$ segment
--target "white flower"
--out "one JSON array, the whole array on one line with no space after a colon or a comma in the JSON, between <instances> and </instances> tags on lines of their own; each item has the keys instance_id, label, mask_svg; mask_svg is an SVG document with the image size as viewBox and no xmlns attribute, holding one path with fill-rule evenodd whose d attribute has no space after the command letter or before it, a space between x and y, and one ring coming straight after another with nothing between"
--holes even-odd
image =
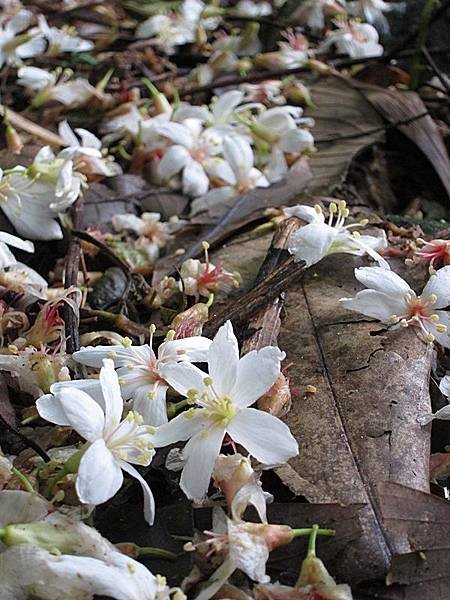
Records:
<instances>
[{"instance_id":1,"label":"white flower","mask_svg":"<svg viewBox=\"0 0 450 600\"><path fill-rule=\"evenodd\" d=\"M289 252L294 255L295 261L304 261L307 267L317 263L326 256L337 253L346 253L361 256L367 253L370 256L386 269L390 268L386 260L375 251L387 247L387 241L384 234L380 237L366 235L362 236L357 232L351 233L350 228L367 226L367 220L344 226L345 220L349 213L345 201L340 201L338 205L330 202L329 211L329 217L327 222L320 206L311 207L302 205L284 209L287 216L295 216L309 223L292 234L289 240Z\"/></svg>"},{"instance_id":2,"label":"white flower","mask_svg":"<svg viewBox=\"0 0 450 600\"><path fill-rule=\"evenodd\" d=\"M116 132L128 134L134 137L136 137L144 123L145 122L143 116L134 103L130 102L122 105L108 114L106 119L101 123L101 133L114 133Z\"/></svg>"},{"instance_id":3,"label":"white flower","mask_svg":"<svg viewBox=\"0 0 450 600\"><path fill-rule=\"evenodd\" d=\"M406 2L386 2L383 0L356 0L358 1L349 2L349 9L350 13L356 16L364 18L368 23L373 24L383 33L389 33L389 25L387 20L383 13L395 10L402 11L406 6Z\"/></svg>"},{"instance_id":4,"label":"white flower","mask_svg":"<svg viewBox=\"0 0 450 600\"><path fill-rule=\"evenodd\" d=\"M202 106L192 105L188 103L181 103L173 115L173 120L177 122L183 122L184 120L193 118L202 121L216 133L233 133L233 126L236 122L233 113L241 103L244 97L243 92L238 90L231 90L218 97L214 97L209 108Z\"/></svg>"},{"instance_id":5,"label":"white flower","mask_svg":"<svg viewBox=\"0 0 450 600\"><path fill-rule=\"evenodd\" d=\"M8 373L17 378L18 389L36 398L48 392L53 383L66 376L67 367L65 367L66 359L62 353L53 357L30 346L13 354L8 354L4 353L0 354L0 369Z\"/></svg>"},{"instance_id":6,"label":"white flower","mask_svg":"<svg viewBox=\"0 0 450 600\"><path fill-rule=\"evenodd\" d=\"M272 8L270 3L266 1L258 2L257 3L252 0L239 0L235 7L236 14L241 16L254 17L266 16L272 14Z\"/></svg>"},{"instance_id":7,"label":"white flower","mask_svg":"<svg viewBox=\"0 0 450 600\"><path fill-rule=\"evenodd\" d=\"M159 345L157 357L150 344L141 346L132 346L126 338L123 345L117 346L100 346L83 348L73 354L73 358L84 365L97 368L102 366L103 359L107 358L112 360L118 375L122 393L125 400L133 399L133 409L142 416L145 424L156 426L167 422L166 394L169 384L164 380L163 369L165 365L172 362L187 361L201 362L205 360L211 341L201 336L197 336L178 340L168 340ZM82 380L82 385L96 386L95 380ZM75 386L80 383L74 382Z\"/></svg>"},{"instance_id":8,"label":"white flower","mask_svg":"<svg viewBox=\"0 0 450 600\"><path fill-rule=\"evenodd\" d=\"M199 0L184 0L178 13L173 12L169 14L160 14L150 17L138 26L135 34L138 39L155 38L151 41L161 48L169 55L175 53L175 47L181 45L195 41L195 30L199 22L200 17L204 7L204 3Z\"/></svg>"},{"instance_id":9,"label":"white flower","mask_svg":"<svg viewBox=\"0 0 450 600\"><path fill-rule=\"evenodd\" d=\"M71 52L75 53L80 52L88 52L95 47L94 43L77 36L76 31L72 28L67 28L59 29L55 27L50 27L43 15L38 15L38 31L44 35L48 42L47 55L56 55L65 52Z\"/></svg>"},{"instance_id":10,"label":"white flower","mask_svg":"<svg viewBox=\"0 0 450 600\"><path fill-rule=\"evenodd\" d=\"M261 54L256 57L256 63L271 70L276 70L288 68L295 68L304 66L309 59L308 42L306 38L300 33L296 32L291 29L289 29L281 35L287 40L278 43L279 47L279 51L270 52Z\"/></svg>"},{"instance_id":11,"label":"white flower","mask_svg":"<svg viewBox=\"0 0 450 600\"><path fill-rule=\"evenodd\" d=\"M58 127L58 133L68 147L58 155L62 158L74 159L76 167L81 172L88 174L102 175L108 177L116 176L122 173L121 167L110 157L103 156L101 149L101 141L93 134L86 129L76 128L74 133L66 121L61 121ZM81 141L79 141L75 133L79 136Z\"/></svg>"},{"instance_id":12,"label":"white flower","mask_svg":"<svg viewBox=\"0 0 450 600\"><path fill-rule=\"evenodd\" d=\"M184 193L190 196L195 197L205 194L209 187L210 177L216 177L226 181L233 177L231 168L226 161L217 156L222 150L222 144L221 137L208 129L204 130L201 121L197 119L186 119L182 124L173 122L161 124L158 128L159 134L170 139L174 144L167 149L158 167L159 176L164 180L169 180L175 175L182 171L182 188Z\"/></svg>"},{"instance_id":13,"label":"white flower","mask_svg":"<svg viewBox=\"0 0 450 600\"><path fill-rule=\"evenodd\" d=\"M396 327L414 325L420 328L424 335L424 341L431 342L435 339L446 348L450 348L450 338L448 330L450 326L450 317L448 312L441 310L450 304L450 265L440 269L436 274L431 277L419 297L402 278L393 272L379 267L366 267L355 269L355 278L369 289L358 292L354 298L344 298L340 300L343 307L376 319Z\"/></svg>"},{"instance_id":14,"label":"white flower","mask_svg":"<svg viewBox=\"0 0 450 600\"><path fill-rule=\"evenodd\" d=\"M55 74L36 67L21 67L18 71L18 78L17 83L22 86L33 92L37 92L31 103L33 107L38 107L52 101L56 101L70 108L75 108L83 106L92 101L96 101L103 105L108 105L110 96L98 90L87 81L89 80L82 78L76 78L70 81L70 76L67 72L63 72L59 79Z\"/></svg>"},{"instance_id":15,"label":"white flower","mask_svg":"<svg viewBox=\"0 0 450 600\"><path fill-rule=\"evenodd\" d=\"M18 292L22 294L24 293L32 295L30 299L22 298L27 303L35 302L36 298L47 300L48 285L47 281L34 270L23 263L17 261L6 269L8 270L0 271L0 285Z\"/></svg>"},{"instance_id":16,"label":"white flower","mask_svg":"<svg viewBox=\"0 0 450 600\"><path fill-rule=\"evenodd\" d=\"M299 124L311 125L311 119L301 119L303 113L302 108L288 105L263 111L249 123L250 129L256 138L256 142L264 142L267 147L266 156L262 158L266 164L266 175L270 182L281 180L288 171L288 165L284 154L297 154L310 151L314 145L314 138L308 130L300 128Z\"/></svg>"},{"instance_id":17,"label":"white flower","mask_svg":"<svg viewBox=\"0 0 450 600\"><path fill-rule=\"evenodd\" d=\"M435 419L446 420L450 420L450 404L446 405L434 413L427 413L417 416L417 422L424 426L428 424ZM442 394L447 397L448 402L450 395L450 376L446 375L442 379L439 385L439 388Z\"/></svg>"},{"instance_id":18,"label":"white flower","mask_svg":"<svg viewBox=\"0 0 450 600\"><path fill-rule=\"evenodd\" d=\"M46 600L59 600L63 597L90 599L95 595L105 595L120 600L151 600L168 596L168 590L140 563L121 553L93 528L55 512L51 504L35 494L17 490L0 491L1 514L0 525L4 530L8 545L0 554L0 578L2 582L1 600L26 600L31 594Z\"/></svg>"},{"instance_id":19,"label":"white flower","mask_svg":"<svg viewBox=\"0 0 450 600\"><path fill-rule=\"evenodd\" d=\"M150 464L154 453L152 441L152 428L142 425L142 417L137 413L130 412L122 422L123 403L118 378L111 360L105 359L100 372L100 381L103 403L103 407L85 392L70 385L58 384L51 388L52 393L41 397L36 403L37 409L41 417L58 425L69 426L90 443L80 461L76 481L76 490L81 503L98 505L113 497L120 488L123 482L122 470L138 480L144 493L144 516L151 525L154 519L154 499L148 484L130 463L146 466Z\"/></svg>"},{"instance_id":20,"label":"white flower","mask_svg":"<svg viewBox=\"0 0 450 600\"><path fill-rule=\"evenodd\" d=\"M47 145L37 153L31 165L26 169L22 167L16 167L12 172L5 174L0 170L0 207L14 226L20 235L36 240L44 240L59 239L63 237L61 227L55 219L59 213L68 208L79 196L83 179L82 175L73 171L73 161L55 155Z\"/></svg>"},{"instance_id":21,"label":"white flower","mask_svg":"<svg viewBox=\"0 0 450 600\"><path fill-rule=\"evenodd\" d=\"M280 371L280 363L285 355L276 347L265 347L259 351L252 351L240 359L238 345L231 323L227 322L217 333L209 349L208 356L209 376L190 363L169 364L162 369L163 375L173 388L199 406L182 413L158 429L154 439L157 446L163 446L180 441L189 440L184 448L183 456L186 461L179 485L190 499L201 499L207 492L215 461L219 453L226 433L263 464L283 463L298 453L298 445L285 424L270 414L249 407L272 386Z\"/></svg>"},{"instance_id":22,"label":"white flower","mask_svg":"<svg viewBox=\"0 0 450 600\"><path fill-rule=\"evenodd\" d=\"M29 27L32 19L32 13L27 10L20 10L16 15L9 19L6 16L2 21L2 26L0 30L0 69L4 64L15 65L20 65L23 59L34 57L44 52L46 45L45 38L41 35L35 35L31 33L21 33Z\"/></svg>"},{"instance_id":23,"label":"white flower","mask_svg":"<svg viewBox=\"0 0 450 600\"><path fill-rule=\"evenodd\" d=\"M188 295L192 295L198 300L199 296L209 297L211 293L215 294L221 291L228 292L234 287L239 287L241 280L240 274L236 272L232 273L225 270L221 261L217 266L210 262L207 250L205 250L205 255L206 259L204 263L196 259L189 259L183 262L180 271L181 282L180 283L180 290Z\"/></svg>"},{"instance_id":24,"label":"white flower","mask_svg":"<svg viewBox=\"0 0 450 600\"><path fill-rule=\"evenodd\" d=\"M237 453L229 455L219 455L216 460L213 472L213 479L220 488L225 498L231 514L234 520L240 520L249 504L254 506L262 522L267 523L266 506L266 495L263 490L258 476L254 471L248 458ZM272 498L270 494L267 494L268 498Z\"/></svg>"},{"instance_id":25,"label":"white flower","mask_svg":"<svg viewBox=\"0 0 450 600\"><path fill-rule=\"evenodd\" d=\"M364 58L381 56L384 51L383 47L379 42L379 35L376 29L368 23L363 23L356 21L351 21L338 20L336 23L338 29L329 33L326 41L318 48L317 52L323 52L329 49L333 44L339 54L346 54L352 58Z\"/></svg>"},{"instance_id":26,"label":"white flower","mask_svg":"<svg viewBox=\"0 0 450 600\"><path fill-rule=\"evenodd\" d=\"M254 156L253 151L249 143L242 136L225 136L223 143L224 151L223 149L224 158L231 168L230 177L224 182L229 185L215 188L199 198L193 201L191 207L191 214L194 215L201 211L210 209L218 205L226 204L229 199L246 192L257 187L267 187L271 184L261 171L254 167Z\"/></svg>"},{"instance_id":27,"label":"white flower","mask_svg":"<svg viewBox=\"0 0 450 600\"><path fill-rule=\"evenodd\" d=\"M305 0L292 16L293 21L305 25L315 33L320 34L323 30L325 26L325 15L326 13L330 14L344 12L345 0Z\"/></svg>"},{"instance_id":28,"label":"white flower","mask_svg":"<svg viewBox=\"0 0 450 600\"><path fill-rule=\"evenodd\" d=\"M13 265L17 262L13 254L7 246L11 246L28 252L34 252L34 244L29 241L25 241L13 235L6 232L0 232L0 269L4 269Z\"/></svg>"}]
</instances>

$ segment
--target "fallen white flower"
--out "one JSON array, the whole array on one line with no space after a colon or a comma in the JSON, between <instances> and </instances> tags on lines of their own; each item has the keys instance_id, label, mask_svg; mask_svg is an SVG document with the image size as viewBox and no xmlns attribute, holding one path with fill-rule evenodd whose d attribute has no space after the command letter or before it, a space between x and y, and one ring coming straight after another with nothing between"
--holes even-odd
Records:
<instances>
[{"instance_id":1,"label":"fallen white flower","mask_svg":"<svg viewBox=\"0 0 450 600\"><path fill-rule=\"evenodd\" d=\"M10 19L6 16L2 18L0 33L0 69L5 64L17 66L21 64L23 59L34 57L43 53L46 46L46 41L42 34L35 34L31 32L23 33L31 24L32 14L29 10L21 10Z\"/></svg>"},{"instance_id":2,"label":"fallen white flower","mask_svg":"<svg viewBox=\"0 0 450 600\"><path fill-rule=\"evenodd\" d=\"M438 270L436 274L432 275L419 297L402 278L394 272L378 267L366 267L355 269L355 278L369 289L358 292L354 298L343 298L339 301L343 307L376 319L395 328L404 327L411 325L419 327L423 334L424 341L430 343L435 340L446 348L450 348L450 338L449 334L450 316L448 312L441 310L450 304L450 265Z\"/></svg>"},{"instance_id":3,"label":"fallen white flower","mask_svg":"<svg viewBox=\"0 0 450 600\"><path fill-rule=\"evenodd\" d=\"M203 362L206 358L211 341L204 337L197 336L176 340L168 340L160 344L156 355L152 348L152 343L136 347L132 345L126 337L122 346L100 346L83 348L73 354L73 358L82 364L97 368L101 367L104 359L110 359L116 367L122 394L125 400L133 400L133 409L141 415L145 424L157 426L167 422L166 394L169 384L164 380L163 368L167 363L185 361ZM84 383L74 382L75 385L89 385L91 390L100 384L94 380L80 380Z\"/></svg>"},{"instance_id":4,"label":"fallen white flower","mask_svg":"<svg viewBox=\"0 0 450 600\"><path fill-rule=\"evenodd\" d=\"M351 228L367 226L367 220L347 225L343 225L349 213L345 201L340 201L337 206L333 201L329 206L329 217L327 223L320 205L313 207L302 205L286 208L285 213L289 216L295 216L309 223L305 226L300 228L289 237L289 251L294 257L295 261L305 261L307 268L317 263L326 256L338 253L346 253L359 256L367 254L373 258L378 264L386 269L390 268L388 262L376 251L387 247L387 241L383 231L380 237L361 235L357 232L351 233Z\"/></svg>"},{"instance_id":5,"label":"fallen white flower","mask_svg":"<svg viewBox=\"0 0 450 600\"><path fill-rule=\"evenodd\" d=\"M428 424L435 419L442 420L450 420L450 404L446 405L434 413L426 413L422 414L417 417L417 422L423 426ZM442 379L439 385L439 388L442 394L447 397L448 402L450 395L450 376L446 375Z\"/></svg>"},{"instance_id":6,"label":"fallen white flower","mask_svg":"<svg viewBox=\"0 0 450 600\"><path fill-rule=\"evenodd\" d=\"M58 425L70 426L89 442L89 446L81 457L76 480L76 490L81 503L98 505L113 497L120 488L123 482L122 470L138 480L144 493L144 514L148 523L152 525L154 518L154 499L148 484L130 463L148 466L154 454L152 439L153 428L142 425L142 417L137 413L129 412L126 418L122 421L123 403L118 379L112 360L104 359L100 374L103 407L85 392L70 385L58 384L50 388L52 393L42 396L35 404L41 417Z\"/></svg>"},{"instance_id":7,"label":"fallen white flower","mask_svg":"<svg viewBox=\"0 0 450 600\"><path fill-rule=\"evenodd\" d=\"M198 406L180 414L168 423L159 427L155 436L155 445L164 446L180 441L189 440L182 452L186 462L179 485L190 499L202 499L207 492L215 461L219 453L226 433L260 462L266 464L283 463L298 453L298 445L285 423L268 413L249 407L269 389L278 377L284 354L276 347L267 346L258 351L252 351L239 360L238 344L229 320L217 333L209 349L208 356L209 376L190 363L168 364L162 370L163 376L174 389Z\"/></svg>"}]
</instances>

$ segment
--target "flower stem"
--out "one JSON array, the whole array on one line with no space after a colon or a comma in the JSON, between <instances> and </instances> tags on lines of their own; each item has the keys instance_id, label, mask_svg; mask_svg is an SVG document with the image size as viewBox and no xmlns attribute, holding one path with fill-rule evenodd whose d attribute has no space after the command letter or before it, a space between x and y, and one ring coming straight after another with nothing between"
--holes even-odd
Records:
<instances>
[{"instance_id":1,"label":"flower stem","mask_svg":"<svg viewBox=\"0 0 450 600\"><path fill-rule=\"evenodd\" d=\"M90 444L86 442L81 448L71 455L61 468L56 472L54 476L49 479L47 490L47 494L49 497L53 496L54 489L57 483L62 480L65 476L69 474L76 473L80 462L82 457L88 448Z\"/></svg>"},{"instance_id":2,"label":"flower stem","mask_svg":"<svg viewBox=\"0 0 450 600\"><path fill-rule=\"evenodd\" d=\"M174 560L177 558L177 554L161 548L155 547L138 547L138 556L152 556L169 560Z\"/></svg>"},{"instance_id":3,"label":"flower stem","mask_svg":"<svg viewBox=\"0 0 450 600\"><path fill-rule=\"evenodd\" d=\"M316 524L309 528L292 529L293 538L304 536L309 536L308 548L307 557L315 556L315 551L316 541L317 535L333 536L335 535L335 531L331 529L322 529Z\"/></svg>"},{"instance_id":4,"label":"flower stem","mask_svg":"<svg viewBox=\"0 0 450 600\"><path fill-rule=\"evenodd\" d=\"M177 413L180 410L189 404L189 399L187 398L177 402L168 402L167 405L167 413L169 418L173 418Z\"/></svg>"},{"instance_id":5,"label":"flower stem","mask_svg":"<svg viewBox=\"0 0 450 600\"><path fill-rule=\"evenodd\" d=\"M27 492L34 493L34 489L32 485L26 476L19 470L15 467L12 467L11 470L12 474L19 479L22 484L24 488Z\"/></svg>"}]
</instances>

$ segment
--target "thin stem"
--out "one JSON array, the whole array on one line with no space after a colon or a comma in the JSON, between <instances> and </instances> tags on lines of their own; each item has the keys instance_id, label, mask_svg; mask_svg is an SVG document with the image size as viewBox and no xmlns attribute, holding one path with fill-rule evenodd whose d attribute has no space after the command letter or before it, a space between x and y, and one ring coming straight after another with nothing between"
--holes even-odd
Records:
<instances>
[{"instance_id":1,"label":"thin stem","mask_svg":"<svg viewBox=\"0 0 450 600\"><path fill-rule=\"evenodd\" d=\"M319 528L316 524L311 528L307 528L293 529L293 538L305 536L310 536L313 532L315 526L316 528L316 535L335 536L335 531L331 529L325 529Z\"/></svg>"},{"instance_id":2,"label":"thin stem","mask_svg":"<svg viewBox=\"0 0 450 600\"><path fill-rule=\"evenodd\" d=\"M316 543L319 527L317 524L313 524L308 543L307 554L307 558L315 557L316 555Z\"/></svg>"},{"instance_id":3,"label":"thin stem","mask_svg":"<svg viewBox=\"0 0 450 600\"><path fill-rule=\"evenodd\" d=\"M138 556L152 556L161 558L169 560L174 560L177 558L177 554L174 553L167 550L155 547L138 547Z\"/></svg>"},{"instance_id":4,"label":"thin stem","mask_svg":"<svg viewBox=\"0 0 450 600\"><path fill-rule=\"evenodd\" d=\"M34 493L34 489L32 485L28 479L20 470L15 467L12 467L11 470L12 474L18 478L27 492Z\"/></svg>"}]
</instances>

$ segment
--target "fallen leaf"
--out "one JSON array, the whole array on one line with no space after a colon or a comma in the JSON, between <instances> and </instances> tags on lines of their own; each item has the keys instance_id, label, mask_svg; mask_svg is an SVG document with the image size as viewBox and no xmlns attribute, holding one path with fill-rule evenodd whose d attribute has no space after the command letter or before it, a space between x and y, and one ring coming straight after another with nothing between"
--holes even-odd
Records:
<instances>
[{"instance_id":1,"label":"fallen leaf","mask_svg":"<svg viewBox=\"0 0 450 600\"><path fill-rule=\"evenodd\" d=\"M373 132L372 130L383 127L383 120L360 91L354 87L344 77L328 76L322 78L316 83L309 86L315 107L306 109L305 116L313 118L315 122L312 132L316 141L318 151L310 157L310 166L313 176L308 186L308 192L315 194L329 194L340 184L344 181L353 158L365 147L384 139L384 131ZM360 136L363 131L372 131L366 135ZM355 135L359 137L350 137Z\"/></svg>"},{"instance_id":2,"label":"fallen leaf","mask_svg":"<svg viewBox=\"0 0 450 600\"><path fill-rule=\"evenodd\" d=\"M430 115L426 114L428 110L419 95L415 92L409 91L401 92L397 90L385 89L380 87L355 83L356 88L362 91L365 96L378 112L391 124L412 119L410 123L396 126L396 128L412 141L422 152L433 167L449 196L450 196L450 161L446 147L438 127ZM413 119L420 115L425 115L420 118Z\"/></svg>"},{"instance_id":3,"label":"fallen leaf","mask_svg":"<svg viewBox=\"0 0 450 600\"><path fill-rule=\"evenodd\" d=\"M300 444L300 454L289 462L289 467L276 471L284 483L295 493L314 503L335 502L365 505L360 517L365 536L347 548L346 558L339 563L337 573L340 579L351 583L382 577L387 572L392 554L386 533L381 523L376 491L376 482L393 481L428 491L429 432L416 423L417 414L429 411L428 379L433 353L430 347L422 343L412 329L387 333L378 322L370 321L341 308L338 298L352 296L358 288L352 268L363 264L361 259L335 255L308 269L303 280L292 285L286 296L286 318L282 325L279 342L292 366L289 371L292 388L314 385L318 392L293 399L292 407L285 420Z\"/></svg>"}]
</instances>

